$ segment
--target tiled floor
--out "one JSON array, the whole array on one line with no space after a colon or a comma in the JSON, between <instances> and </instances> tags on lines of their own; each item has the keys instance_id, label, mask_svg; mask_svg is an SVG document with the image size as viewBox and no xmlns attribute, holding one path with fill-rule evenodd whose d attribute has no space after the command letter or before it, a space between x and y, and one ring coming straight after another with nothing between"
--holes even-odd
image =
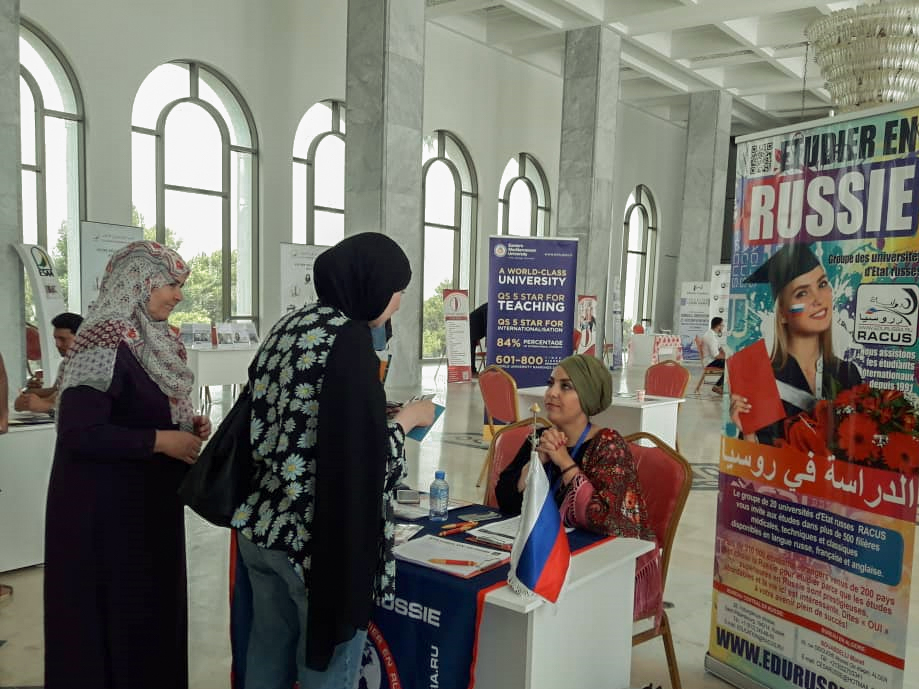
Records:
<instances>
[{"instance_id":1,"label":"tiled floor","mask_svg":"<svg viewBox=\"0 0 919 689\"><path fill-rule=\"evenodd\" d=\"M678 531L665 598L676 605L670 612L683 687L687 689L720 689L729 685L703 671L711 611L711 580L716 491L693 489ZM188 550L190 606L191 689L227 689L229 667L227 633L228 625L226 580L227 562L227 532L188 515ZM486 450L476 434L481 429L482 403L476 384L446 386L444 370L426 366L423 387L446 402L447 410L439 423L422 444L412 443L409 449L409 482L426 488L436 468L445 469L455 497L480 501L482 492L474 487ZM42 680L41 567L1 574L0 580L16 587L13 601L0 609L0 639L8 640L0 649L0 687L41 685ZM680 413L679 440L684 455L694 464L717 463L721 409L720 400L706 387L700 395L688 397ZM657 638L633 650L632 685L641 688L652 682L670 688L662 644ZM913 623L908 641L905 689L919 689L919 645ZM640 386L642 372L629 369L614 376L617 389L628 390ZM914 595L909 616L914 621L919 619L919 595ZM390 399L401 399L417 391L391 391ZM914 555L914 571L918 571L919 559ZM699 371L694 367L692 389ZM220 406L216 406L213 415L219 418Z\"/></svg>"}]
</instances>

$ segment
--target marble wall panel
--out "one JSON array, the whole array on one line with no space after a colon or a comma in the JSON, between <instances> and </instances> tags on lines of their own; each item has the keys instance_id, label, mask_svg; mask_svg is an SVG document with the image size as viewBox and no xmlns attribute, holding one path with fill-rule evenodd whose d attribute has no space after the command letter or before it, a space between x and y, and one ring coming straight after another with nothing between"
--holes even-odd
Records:
<instances>
[{"instance_id":1,"label":"marble wall panel","mask_svg":"<svg viewBox=\"0 0 919 689\"><path fill-rule=\"evenodd\" d=\"M0 324L0 348L9 378L11 392L23 383L25 374L24 355L23 284L21 263L12 245L21 241L21 170L19 67L19 0L0 0Z\"/></svg>"}]
</instances>

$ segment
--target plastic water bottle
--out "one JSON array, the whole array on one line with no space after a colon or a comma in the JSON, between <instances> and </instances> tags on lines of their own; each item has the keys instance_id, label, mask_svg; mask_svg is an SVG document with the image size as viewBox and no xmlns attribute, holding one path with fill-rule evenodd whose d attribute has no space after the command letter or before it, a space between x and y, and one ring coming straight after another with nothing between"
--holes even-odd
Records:
<instances>
[{"instance_id":1,"label":"plastic water bottle","mask_svg":"<svg viewBox=\"0 0 919 689\"><path fill-rule=\"evenodd\" d=\"M449 490L449 486L446 480L444 471L439 470L435 472L435 480L430 484L429 495L429 517L431 521L443 522L447 520L448 516Z\"/></svg>"}]
</instances>

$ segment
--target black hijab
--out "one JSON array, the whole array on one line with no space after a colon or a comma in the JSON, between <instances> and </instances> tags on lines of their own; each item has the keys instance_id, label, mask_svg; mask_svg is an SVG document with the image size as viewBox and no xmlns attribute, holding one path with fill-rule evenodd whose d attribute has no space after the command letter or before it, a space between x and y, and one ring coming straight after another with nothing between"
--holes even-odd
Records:
<instances>
[{"instance_id":1,"label":"black hijab","mask_svg":"<svg viewBox=\"0 0 919 689\"><path fill-rule=\"evenodd\" d=\"M355 320L370 321L380 316L389 304L393 294L406 288L411 278L411 270L408 258L396 242L387 236L376 232L366 232L347 237L318 256L314 265L314 280L319 301L339 309L348 317Z\"/></svg>"},{"instance_id":2,"label":"black hijab","mask_svg":"<svg viewBox=\"0 0 919 689\"><path fill-rule=\"evenodd\" d=\"M379 359L373 349L368 323L383 314L394 293L406 288L412 274L408 259L396 243L386 235L370 232L348 237L318 256L313 268L319 303L340 310L349 320L339 330L325 362L324 380L320 391L317 448L316 491L311 527L312 545L306 652L306 665L317 670L326 670L336 645L352 638L356 630L366 628L375 604L374 595L381 565L391 558L392 544L381 515L390 449L387 422L385 393L379 379Z\"/></svg>"}]
</instances>

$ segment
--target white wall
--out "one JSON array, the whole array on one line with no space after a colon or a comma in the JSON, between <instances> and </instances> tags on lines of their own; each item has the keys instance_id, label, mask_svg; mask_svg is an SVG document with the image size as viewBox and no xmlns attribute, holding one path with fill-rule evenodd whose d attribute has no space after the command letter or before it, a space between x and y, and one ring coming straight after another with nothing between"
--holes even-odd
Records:
<instances>
[{"instance_id":1,"label":"white wall","mask_svg":"<svg viewBox=\"0 0 919 689\"><path fill-rule=\"evenodd\" d=\"M193 0L85 0L79 3L56 0L22 0L21 12L54 40L73 66L83 92L86 110L87 220L125 224L131 221L131 110L138 85L157 65L176 59L196 59L217 69L234 84L253 112L260 146L259 224L261 241L260 299L263 322L269 326L279 314L278 286L279 242L291 240L291 149L297 124L308 107L323 98L344 98L347 4L344 0ZM470 151L479 179L477 302L487 295L487 237L496 231L498 183L507 160L523 150L533 155L543 167L550 184L554 226L556 209L562 86L562 79L437 26L427 24L424 132L445 128L459 137ZM685 130L626 106L620 106L613 232L621 234L620 221L628 194L639 181L651 187L661 212L661 243L657 314L671 314L673 270L667 270L667 255L677 254L685 136ZM614 270L618 271L620 238L614 245Z\"/></svg>"},{"instance_id":2,"label":"white wall","mask_svg":"<svg viewBox=\"0 0 919 689\"><path fill-rule=\"evenodd\" d=\"M614 175L613 230L610 270L611 277L619 275L621 270L624 215L628 198L638 184L643 184L649 188L657 204L659 229L659 235L654 322L656 329L669 329L673 327L672 320L675 276L680 244L680 227L686 148L686 129L620 102L618 114L616 145L616 167Z\"/></svg>"},{"instance_id":3,"label":"white wall","mask_svg":"<svg viewBox=\"0 0 919 689\"><path fill-rule=\"evenodd\" d=\"M497 233L498 186L505 166L510 158L521 152L531 153L543 168L549 182L554 222L559 161L562 82L560 78L429 23L426 30L424 132L428 134L435 129L448 129L467 146L476 168L479 186L479 215L477 248L478 264L474 302L478 305L487 299L488 237Z\"/></svg>"}]
</instances>

